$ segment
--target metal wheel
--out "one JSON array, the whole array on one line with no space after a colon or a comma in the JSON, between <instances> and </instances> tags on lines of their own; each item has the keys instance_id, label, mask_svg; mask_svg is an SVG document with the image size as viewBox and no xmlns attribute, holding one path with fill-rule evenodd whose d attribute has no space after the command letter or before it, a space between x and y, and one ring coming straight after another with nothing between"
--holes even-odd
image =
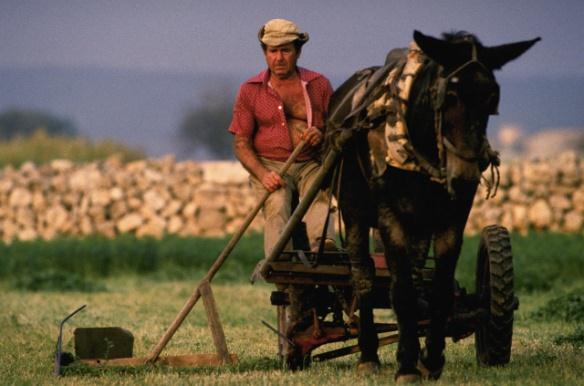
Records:
<instances>
[{"instance_id":1,"label":"metal wheel","mask_svg":"<svg viewBox=\"0 0 584 386\"><path fill-rule=\"evenodd\" d=\"M504 365L510 362L513 328L513 314L519 303L514 295L513 282L513 266L510 237L506 228L496 225L491 225L483 229L479 247L476 274L476 292L479 302L479 307L488 310L486 317L481 320L475 332L475 343L478 365L489 366Z\"/></svg>"}]
</instances>

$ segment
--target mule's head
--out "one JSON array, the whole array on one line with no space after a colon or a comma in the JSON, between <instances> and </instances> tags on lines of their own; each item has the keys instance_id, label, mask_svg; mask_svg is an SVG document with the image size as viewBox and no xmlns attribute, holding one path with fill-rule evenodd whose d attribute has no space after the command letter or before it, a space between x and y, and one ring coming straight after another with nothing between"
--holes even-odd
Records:
<instances>
[{"instance_id":1,"label":"mule's head","mask_svg":"<svg viewBox=\"0 0 584 386\"><path fill-rule=\"evenodd\" d=\"M414 40L425 54L439 66L438 77L433 90L433 107L438 119L437 123L442 139L443 159L445 163L447 183L451 192L456 191L456 186L467 182L478 183L481 173L488 164L485 162L486 130L489 115L496 114L499 100L499 86L492 71L499 69L506 63L520 56L541 38L493 47L486 47L473 35L463 32L444 34L442 40L414 31Z\"/></svg>"}]
</instances>

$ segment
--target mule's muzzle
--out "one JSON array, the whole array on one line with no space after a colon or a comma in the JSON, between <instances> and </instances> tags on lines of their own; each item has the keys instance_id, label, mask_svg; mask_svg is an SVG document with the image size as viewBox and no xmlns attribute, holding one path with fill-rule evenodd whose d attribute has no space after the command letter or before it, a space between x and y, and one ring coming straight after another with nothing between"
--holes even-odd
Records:
<instances>
[{"instance_id":1,"label":"mule's muzzle","mask_svg":"<svg viewBox=\"0 0 584 386\"><path fill-rule=\"evenodd\" d=\"M447 182L447 189L452 198L454 198L460 193L473 187L480 182L481 174L478 162L475 160L471 161L458 157L454 154L448 153L447 158L447 174L446 178Z\"/></svg>"}]
</instances>

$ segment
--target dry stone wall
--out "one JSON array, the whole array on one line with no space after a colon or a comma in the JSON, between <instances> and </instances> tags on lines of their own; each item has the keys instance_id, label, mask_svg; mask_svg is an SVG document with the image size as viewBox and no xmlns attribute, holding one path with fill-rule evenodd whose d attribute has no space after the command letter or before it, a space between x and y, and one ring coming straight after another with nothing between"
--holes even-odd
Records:
<instances>
[{"instance_id":1,"label":"dry stone wall","mask_svg":"<svg viewBox=\"0 0 584 386\"><path fill-rule=\"evenodd\" d=\"M110 237L123 233L132 233L139 237L146 236L161 237L165 234L220 236L237 230L246 214L252 210L256 202L249 189L247 174L241 167L231 162L200 164L192 162L176 162L172 156L160 159L137 161L125 165L114 159L82 165L75 165L67 160L57 160L39 167L29 163L17 170L7 167L0 174L0 238L7 243L15 239L28 240L39 238L51 239L58 235L84 236L97 233ZM262 229L261 215L248 228L257 231Z\"/></svg>"},{"instance_id":2,"label":"dry stone wall","mask_svg":"<svg viewBox=\"0 0 584 386\"><path fill-rule=\"evenodd\" d=\"M482 185L477 194L466 229L468 233L476 233L486 225L498 223L512 230L525 233L531 230L547 230L558 232L583 233L584 225L584 160L574 152L565 152L553 158L541 160L528 160L505 163L500 168L500 186L497 194L493 199L485 200L486 189Z\"/></svg>"},{"instance_id":3,"label":"dry stone wall","mask_svg":"<svg viewBox=\"0 0 584 386\"><path fill-rule=\"evenodd\" d=\"M178 162L172 157L139 161L123 164L114 158L101 162L77 165L67 160L56 160L40 167L29 163L17 169L6 167L0 173L0 239L7 243L14 240L51 239L58 235L81 236L99 233L111 238L122 233L132 233L139 237L146 236L161 237L166 234L216 236L234 233L257 202L249 186L247 172L236 162L212 162L208 163ZM565 153L552 160L505 163L500 169L501 179L498 193L494 199L484 200L485 190L480 188L467 227L467 233L476 233L486 225L497 223L519 232L526 232L531 229L584 233L584 161L573 153ZM262 231L263 221L260 214L251 224L249 231Z\"/></svg>"}]
</instances>

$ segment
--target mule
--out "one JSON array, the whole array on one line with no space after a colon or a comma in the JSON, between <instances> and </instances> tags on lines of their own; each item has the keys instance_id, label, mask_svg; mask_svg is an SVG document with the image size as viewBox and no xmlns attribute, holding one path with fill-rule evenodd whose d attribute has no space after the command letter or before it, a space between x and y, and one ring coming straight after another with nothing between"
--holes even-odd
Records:
<instances>
[{"instance_id":1,"label":"mule","mask_svg":"<svg viewBox=\"0 0 584 386\"><path fill-rule=\"evenodd\" d=\"M453 307L455 269L463 240L463 232L482 173L489 164L498 166L497 154L490 149L486 136L488 117L497 112L499 88L493 72L524 53L540 38L488 48L482 44L475 35L464 32L444 34L442 40L415 31L412 37L423 54L423 62L412 84L408 99L406 119L411 155L419 166L417 171L406 170L384 163L387 147L384 128L390 115L370 118L366 108L379 94L386 74L400 62L404 51L392 51L386 66L356 73L336 91L331 103L326 144L342 154L338 199L346 231L346 247L351 264L352 281L359 305L359 345L361 352L358 369L373 372L379 365L378 338L374 327L372 289L375 269L369 251L369 227L377 228L384 246L386 262L391 271L390 300L398 323L399 335L396 378L398 382L417 380L422 377L438 379L444 366L445 326ZM431 320L425 334L425 348L420 350L418 322L422 313L415 283L415 266L427 257L431 247L436 261L432 285L424 318ZM369 84L363 87L365 77Z\"/></svg>"}]
</instances>

